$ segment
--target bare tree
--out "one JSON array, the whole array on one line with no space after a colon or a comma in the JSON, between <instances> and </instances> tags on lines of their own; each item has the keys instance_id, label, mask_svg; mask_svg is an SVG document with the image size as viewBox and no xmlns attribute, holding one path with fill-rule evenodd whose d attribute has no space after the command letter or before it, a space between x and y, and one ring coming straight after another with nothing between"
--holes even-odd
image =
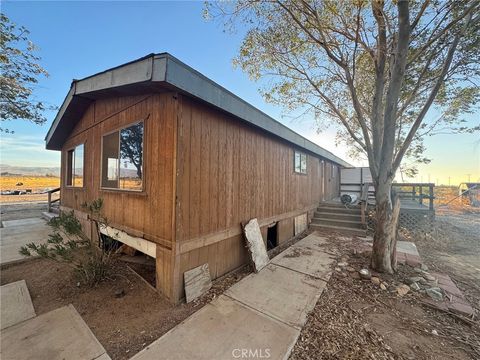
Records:
<instances>
[{"instance_id":1,"label":"bare tree","mask_svg":"<svg viewBox=\"0 0 480 360\"><path fill-rule=\"evenodd\" d=\"M440 132L470 132L478 130L480 126L467 126L461 115L473 111L479 98L479 37L480 1L447 1L319 0L315 1L299 0L241 0L234 2L206 4L206 15L222 20L228 29L235 29L239 24L248 29L235 62L254 79L268 77L270 81L262 92L267 101L282 105L287 109L311 111L319 122L333 122L339 125L337 138L350 146L354 154L363 154L367 157L375 186L377 226L375 232L371 266L378 271L392 272L396 265L395 250L399 203L392 195L392 185L396 172L403 166L402 171L416 171L406 164L430 161L424 157L423 137Z\"/></svg>"}]
</instances>

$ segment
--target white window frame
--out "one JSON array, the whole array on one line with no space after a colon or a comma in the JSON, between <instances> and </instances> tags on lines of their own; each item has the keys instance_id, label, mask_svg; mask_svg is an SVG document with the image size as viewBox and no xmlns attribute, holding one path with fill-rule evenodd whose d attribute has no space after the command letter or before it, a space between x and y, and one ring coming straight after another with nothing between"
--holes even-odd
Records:
<instances>
[{"instance_id":1,"label":"white window frame","mask_svg":"<svg viewBox=\"0 0 480 360\"><path fill-rule=\"evenodd\" d=\"M297 174L307 175L308 162L308 159L307 154L297 150L295 150L294 153L294 172ZM299 159L299 166L297 166L297 156ZM305 164L305 167L302 167L302 164ZM301 160L303 159L304 161Z\"/></svg>"}]
</instances>

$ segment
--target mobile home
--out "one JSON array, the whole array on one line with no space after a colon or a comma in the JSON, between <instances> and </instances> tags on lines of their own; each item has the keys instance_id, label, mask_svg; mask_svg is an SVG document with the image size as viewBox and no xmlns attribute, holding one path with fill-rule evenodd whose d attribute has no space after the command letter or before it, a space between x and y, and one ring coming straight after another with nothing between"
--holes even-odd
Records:
<instances>
[{"instance_id":1,"label":"mobile home","mask_svg":"<svg viewBox=\"0 0 480 360\"><path fill-rule=\"evenodd\" d=\"M74 81L46 137L46 149L61 151L61 210L73 209L93 238L96 234L80 204L99 198L103 198L105 215L109 220L107 231L114 231L117 239L156 259L156 288L175 304L183 298L183 272L208 262L212 278L216 278L243 265L248 260L240 224L254 217L258 219L264 236L270 247L286 241L307 224L319 202L339 196L340 169L350 164L291 130L167 53L153 54L80 80Z\"/></svg>"}]
</instances>

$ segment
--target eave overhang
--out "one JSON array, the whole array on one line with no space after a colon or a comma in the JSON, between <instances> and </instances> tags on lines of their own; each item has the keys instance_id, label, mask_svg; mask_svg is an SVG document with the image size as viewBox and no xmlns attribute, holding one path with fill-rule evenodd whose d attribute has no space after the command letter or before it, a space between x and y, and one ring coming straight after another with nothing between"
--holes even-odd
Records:
<instances>
[{"instance_id":1,"label":"eave overhang","mask_svg":"<svg viewBox=\"0 0 480 360\"><path fill-rule=\"evenodd\" d=\"M91 103L98 99L115 96L137 95L142 93L163 92L167 90L177 91L207 103L275 136L283 139L303 150L310 152L345 167L350 167L351 165L335 155L303 137L198 72L169 54L153 54L80 80L73 81L70 89L55 118L45 138L47 150L61 150L64 142Z\"/></svg>"}]
</instances>

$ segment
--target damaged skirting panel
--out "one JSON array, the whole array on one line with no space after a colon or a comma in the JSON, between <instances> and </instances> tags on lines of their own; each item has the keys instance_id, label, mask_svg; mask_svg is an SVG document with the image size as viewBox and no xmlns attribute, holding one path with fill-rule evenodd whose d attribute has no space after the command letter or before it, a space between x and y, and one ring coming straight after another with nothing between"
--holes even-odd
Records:
<instances>
[{"instance_id":1,"label":"damaged skirting panel","mask_svg":"<svg viewBox=\"0 0 480 360\"><path fill-rule=\"evenodd\" d=\"M100 232L103 234L123 243L151 257L156 258L156 244L141 238L131 236L125 232L105 225L100 225Z\"/></svg>"}]
</instances>

